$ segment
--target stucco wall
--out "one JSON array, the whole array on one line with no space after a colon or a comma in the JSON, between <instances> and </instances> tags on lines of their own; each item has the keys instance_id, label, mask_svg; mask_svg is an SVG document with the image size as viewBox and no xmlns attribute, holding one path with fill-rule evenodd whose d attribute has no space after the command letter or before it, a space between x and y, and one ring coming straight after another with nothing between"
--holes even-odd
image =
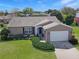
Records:
<instances>
[{"instance_id":1,"label":"stucco wall","mask_svg":"<svg viewBox=\"0 0 79 59\"><path fill-rule=\"evenodd\" d=\"M13 28L8 28L10 32L10 35L14 35L23 34L23 28L21 27L11 27Z\"/></svg>"},{"instance_id":2,"label":"stucco wall","mask_svg":"<svg viewBox=\"0 0 79 59\"><path fill-rule=\"evenodd\" d=\"M45 39L48 41L50 41L50 32L53 31L68 31L69 33L68 37L69 36L68 38L71 39L72 35L72 29L68 27L61 25L57 25L59 26L56 26L45 31Z\"/></svg>"}]
</instances>

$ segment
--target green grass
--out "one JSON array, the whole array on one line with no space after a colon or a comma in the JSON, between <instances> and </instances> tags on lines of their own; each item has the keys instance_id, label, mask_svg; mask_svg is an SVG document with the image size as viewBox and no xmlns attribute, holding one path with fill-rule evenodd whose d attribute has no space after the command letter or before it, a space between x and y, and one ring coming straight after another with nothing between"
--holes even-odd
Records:
<instances>
[{"instance_id":1,"label":"green grass","mask_svg":"<svg viewBox=\"0 0 79 59\"><path fill-rule=\"evenodd\" d=\"M79 42L79 27L73 27L73 33L78 40ZM75 46L79 51L79 44L78 44L76 45Z\"/></svg>"},{"instance_id":2,"label":"green grass","mask_svg":"<svg viewBox=\"0 0 79 59\"><path fill-rule=\"evenodd\" d=\"M79 39L79 27L75 27L74 25L73 29L73 33L76 37L77 38Z\"/></svg>"},{"instance_id":3,"label":"green grass","mask_svg":"<svg viewBox=\"0 0 79 59\"><path fill-rule=\"evenodd\" d=\"M0 59L56 59L55 53L53 52L39 51L41 50L35 49L32 45L32 44L30 40L19 40L15 41L11 41L5 42L0 42Z\"/></svg>"}]
</instances>

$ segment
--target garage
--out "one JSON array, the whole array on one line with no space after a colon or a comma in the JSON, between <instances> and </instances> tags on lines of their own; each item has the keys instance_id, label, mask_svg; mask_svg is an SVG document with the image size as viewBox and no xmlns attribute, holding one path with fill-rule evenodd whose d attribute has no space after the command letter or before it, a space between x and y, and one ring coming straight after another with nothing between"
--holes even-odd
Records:
<instances>
[{"instance_id":1,"label":"garage","mask_svg":"<svg viewBox=\"0 0 79 59\"><path fill-rule=\"evenodd\" d=\"M68 39L68 35L69 37L68 32L69 31L51 31L50 34L50 41L67 41Z\"/></svg>"},{"instance_id":2,"label":"garage","mask_svg":"<svg viewBox=\"0 0 79 59\"><path fill-rule=\"evenodd\" d=\"M49 24L45 26L43 26L43 27L45 31L45 35L44 36L46 37L44 37L48 42L57 41L67 41L71 39L72 37L72 28L69 26L62 23L54 23L56 22Z\"/></svg>"}]
</instances>

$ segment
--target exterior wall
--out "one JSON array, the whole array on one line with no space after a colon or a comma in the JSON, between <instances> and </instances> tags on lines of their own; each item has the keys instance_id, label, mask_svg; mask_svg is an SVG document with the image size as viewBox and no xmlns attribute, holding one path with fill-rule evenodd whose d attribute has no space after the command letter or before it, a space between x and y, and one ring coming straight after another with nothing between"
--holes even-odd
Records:
<instances>
[{"instance_id":1,"label":"exterior wall","mask_svg":"<svg viewBox=\"0 0 79 59\"><path fill-rule=\"evenodd\" d=\"M39 34L38 33L38 28L43 26L35 26L35 35Z\"/></svg>"},{"instance_id":2,"label":"exterior wall","mask_svg":"<svg viewBox=\"0 0 79 59\"><path fill-rule=\"evenodd\" d=\"M43 39L47 41L48 40L47 37L47 31L44 31L44 38Z\"/></svg>"},{"instance_id":3,"label":"exterior wall","mask_svg":"<svg viewBox=\"0 0 79 59\"><path fill-rule=\"evenodd\" d=\"M10 35L16 35L23 34L21 35L26 34L36 34L34 32L34 30L35 32L34 27L11 27L9 28L8 28L10 32ZM25 34L25 32L26 32L26 33Z\"/></svg>"},{"instance_id":4,"label":"exterior wall","mask_svg":"<svg viewBox=\"0 0 79 59\"><path fill-rule=\"evenodd\" d=\"M79 11L77 14L76 12L76 17L79 17Z\"/></svg>"},{"instance_id":5,"label":"exterior wall","mask_svg":"<svg viewBox=\"0 0 79 59\"><path fill-rule=\"evenodd\" d=\"M10 32L10 35L16 35L23 34L23 27L11 27L13 28L8 28Z\"/></svg>"},{"instance_id":6,"label":"exterior wall","mask_svg":"<svg viewBox=\"0 0 79 59\"><path fill-rule=\"evenodd\" d=\"M72 35L72 29L62 25L57 25L59 26L56 26L45 31L46 35L45 33L45 38L49 43L50 39L50 32L53 31L68 31L69 33L69 39L71 39ZM47 37L46 38L46 36L47 36Z\"/></svg>"}]
</instances>

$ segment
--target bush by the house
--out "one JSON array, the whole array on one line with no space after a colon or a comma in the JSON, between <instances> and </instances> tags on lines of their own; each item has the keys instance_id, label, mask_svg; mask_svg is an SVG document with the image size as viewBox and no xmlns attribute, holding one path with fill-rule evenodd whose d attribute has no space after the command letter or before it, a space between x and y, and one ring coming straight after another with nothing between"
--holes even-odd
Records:
<instances>
[{"instance_id":1,"label":"bush by the house","mask_svg":"<svg viewBox=\"0 0 79 59\"><path fill-rule=\"evenodd\" d=\"M8 40L8 36L9 30L5 28L3 29L2 29L0 33L1 39L2 40Z\"/></svg>"},{"instance_id":2,"label":"bush by the house","mask_svg":"<svg viewBox=\"0 0 79 59\"><path fill-rule=\"evenodd\" d=\"M43 50L50 51L54 51L54 49L53 45L47 42L40 42L40 39L37 37L33 37L32 40L32 45L36 48Z\"/></svg>"},{"instance_id":3,"label":"bush by the house","mask_svg":"<svg viewBox=\"0 0 79 59\"><path fill-rule=\"evenodd\" d=\"M74 45L78 44L78 40L74 37L76 36L72 36L72 39L68 41L70 42L70 43Z\"/></svg>"},{"instance_id":4,"label":"bush by the house","mask_svg":"<svg viewBox=\"0 0 79 59\"><path fill-rule=\"evenodd\" d=\"M0 27L4 27L4 24L0 24Z\"/></svg>"}]
</instances>

